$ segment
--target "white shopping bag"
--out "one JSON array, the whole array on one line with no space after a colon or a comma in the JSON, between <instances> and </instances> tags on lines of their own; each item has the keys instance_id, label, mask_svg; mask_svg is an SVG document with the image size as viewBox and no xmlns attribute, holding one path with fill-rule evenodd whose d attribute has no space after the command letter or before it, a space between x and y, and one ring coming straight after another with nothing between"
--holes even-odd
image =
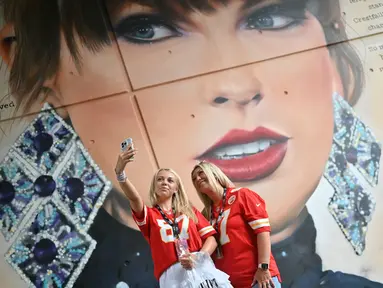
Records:
<instances>
[{"instance_id":1,"label":"white shopping bag","mask_svg":"<svg viewBox=\"0 0 383 288\"><path fill-rule=\"evenodd\" d=\"M233 288L229 280L229 276L225 273L217 269L214 264L209 255L206 253L196 252L198 253L192 253L197 256L194 264L194 268L190 270L187 270L182 267L180 263L175 264L163 273L160 278L160 287L163 288Z\"/></svg>"}]
</instances>

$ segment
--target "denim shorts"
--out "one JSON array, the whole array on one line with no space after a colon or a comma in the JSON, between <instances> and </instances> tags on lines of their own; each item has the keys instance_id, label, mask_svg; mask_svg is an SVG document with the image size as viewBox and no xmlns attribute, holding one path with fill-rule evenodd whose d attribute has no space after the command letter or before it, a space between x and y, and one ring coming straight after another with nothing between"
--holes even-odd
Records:
<instances>
[{"instance_id":1,"label":"denim shorts","mask_svg":"<svg viewBox=\"0 0 383 288\"><path fill-rule=\"evenodd\" d=\"M278 279L278 277L273 277L272 280L274 284L275 288L281 288L281 284ZM251 288L257 288L259 287L257 283L256 285L255 285ZM270 288L272 287L270 286L269 286Z\"/></svg>"}]
</instances>

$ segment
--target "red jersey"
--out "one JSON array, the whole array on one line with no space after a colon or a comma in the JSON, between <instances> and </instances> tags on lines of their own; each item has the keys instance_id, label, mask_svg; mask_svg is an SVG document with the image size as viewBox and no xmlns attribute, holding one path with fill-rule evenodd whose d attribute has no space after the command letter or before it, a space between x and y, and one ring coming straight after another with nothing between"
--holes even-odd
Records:
<instances>
[{"instance_id":1,"label":"red jersey","mask_svg":"<svg viewBox=\"0 0 383 288\"><path fill-rule=\"evenodd\" d=\"M159 279L162 273L178 261L178 256L176 250L174 241L175 239L172 228L163 218L159 211L155 208L150 208L144 205L144 213L143 217L133 211L133 217L139 228L151 247L151 252L154 265L154 273L156 278ZM202 247L204 240L210 236L216 234L215 230L201 213L197 209L193 208L199 223L196 223L185 215L178 216L176 220L177 221L180 233L180 238L187 239L190 252L198 252ZM167 215L170 220L174 222L174 217L170 215Z\"/></svg>"},{"instance_id":2,"label":"red jersey","mask_svg":"<svg viewBox=\"0 0 383 288\"><path fill-rule=\"evenodd\" d=\"M215 252L212 256L217 268L230 275L230 280L234 288L250 288L258 265L257 234L263 232L270 232L270 225L264 201L258 194L246 188L228 188L222 216L218 224L219 240L222 246L223 258L217 260ZM277 276L281 283L280 274L273 256L271 254L269 265L270 272L272 277ZM217 219L222 206L222 199L219 205L213 207L213 219ZM215 224L216 220L212 220L215 228Z\"/></svg>"}]
</instances>

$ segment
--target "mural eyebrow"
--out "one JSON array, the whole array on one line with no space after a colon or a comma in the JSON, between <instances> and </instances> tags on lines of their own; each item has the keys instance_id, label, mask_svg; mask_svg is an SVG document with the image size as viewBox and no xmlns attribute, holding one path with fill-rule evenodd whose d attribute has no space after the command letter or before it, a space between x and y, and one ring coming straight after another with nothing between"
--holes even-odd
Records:
<instances>
[{"instance_id":1,"label":"mural eyebrow","mask_svg":"<svg viewBox=\"0 0 383 288\"><path fill-rule=\"evenodd\" d=\"M241 8L242 11L249 9L263 2L270 2L270 4L290 5L296 8L297 9L302 9L306 8L307 4L309 0L284 0L273 2L266 0L245 0Z\"/></svg>"},{"instance_id":2,"label":"mural eyebrow","mask_svg":"<svg viewBox=\"0 0 383 288\"><path fill-rule=\"evenodd\" d=\"M188 16L191 13L196 12L200 12L204 14L211 14L217 11L221 7L226 6L231 0L184 0L180 1L170 0L128 0L124 1L118 0L107 0L106 5L109 11L114 15L125 5L134 4L150 8L155 12L161 15L166 19L170 21L177 22L182 22L192 24Z\"/></svg>"},{"instance_id":3,"label":"mural eyebrow","mask_svg":"<svg viewBox=\"0 0 383 288\"><path fill-rule=\"evenodd\" d=\"M251 8L254 7L254 6L266 1L267 0L245 0L241 7L242 12L243 11Z\"/></svg>"}]
</instances>

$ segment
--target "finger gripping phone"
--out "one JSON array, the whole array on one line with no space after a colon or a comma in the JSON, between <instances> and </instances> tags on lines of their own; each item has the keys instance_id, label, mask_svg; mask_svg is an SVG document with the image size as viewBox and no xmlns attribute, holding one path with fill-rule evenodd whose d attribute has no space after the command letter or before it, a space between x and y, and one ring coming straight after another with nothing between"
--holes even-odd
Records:
<instances>
[{"instance_id":1,"label":"finger gripping phone","mask_svg":"<svg viewBox=\"0 0 383 288\"><path fill-rule=\"evenodd\" d=\"M133 142L132 138L128 138L122 142L121 145L121 151L124 152L128 149L129 146L131 146L131 149L134 149Z\"/></svg>"}]
</instances>

